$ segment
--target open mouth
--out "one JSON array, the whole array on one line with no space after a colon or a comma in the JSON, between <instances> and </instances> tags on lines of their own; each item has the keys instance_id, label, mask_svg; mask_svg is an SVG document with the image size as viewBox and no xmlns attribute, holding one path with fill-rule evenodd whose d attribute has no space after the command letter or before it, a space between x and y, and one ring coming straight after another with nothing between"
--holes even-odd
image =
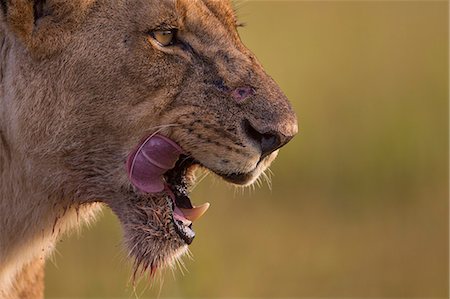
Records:
<instances>
[{"instance_id":1,"label":"open mouth","mask_svg":"<svg viewBox=\"0 0 450 299\"><path fill-rule=\"evenodd\" d=\"M199 164L196 160L185 155L184 151L174 142L170 138L156 134L149 137L136 148L129 156L127 162L127 168L129 177L132 184L140 191L149 194L162 193L169 198L172 218L171 220L177 233L186 244L191 244L195 236L195 233L192 228L192 222L201 217L209 207L209 202L199 206L194 206L189 197L189 188L195 182L194 173Z\"/></svg>"},{"instance_id":2,"label":"open mouth","mask_svg":"<svg viewBox=\"0 0 450 299\"><path fill-rule=\"evenodd\" d=\"M195 179L193 174L198 165L198 164L195 160L182 154L176 163L175 167L166 172L164 176L166 184L166 191L172 200L173 222L175 225L175 229L178 234L187 244L191 244L195 236L195 233L192 229L192 223L203 215L209 207L210 203L205 203L199 206L193 206L193 205L189 197L189 188L191 184L193 184Z\"/></svg>"}]
</instances>

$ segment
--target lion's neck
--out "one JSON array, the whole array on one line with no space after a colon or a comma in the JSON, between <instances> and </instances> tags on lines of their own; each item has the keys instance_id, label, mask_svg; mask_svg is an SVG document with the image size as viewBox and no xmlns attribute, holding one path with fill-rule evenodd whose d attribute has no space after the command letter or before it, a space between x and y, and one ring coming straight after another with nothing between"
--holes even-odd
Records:
<instances>
[{"instance_id":1,"label":"lion's neck","mask_svg":"<svg viewBox=\"0 0 450 299\"><path fill-rule=\"evenodd\" d=\"M9 165L0 176L0 298L4 298L3 293L8 294L11 286L17 284L18 275L22 272L22 269L39 260L44 261L53 250L58 239L67 231L94 219L101 206L97 204L83 205L84 206L68 205L64 199L34 191L32 180L19 170L25 165L12 159L8 161ZM4 154L4 147L0 147L0 153Z\"/></svg>"},{"instance_id":2,"label":"lion's neck","mask_svg":"<svg viewBox=\"0 0 450 299\"><path fill-rule=\"evenodd\" d=\"M0 129L0 298L7 298L12 286L19 283L17 279L23 268L38 260L44 260L52 252L57 241L63 233L72 228L79 226L84 222L93 220L101 206L97 204L78 206L69 204L69 200L54 194L46 194L38 189L33 179L25 170L29 167L25 158L13 149Z\"/></svg>"},{"instance_id":3,"label":"lion's neck","mask_svg":"<svg viewBox=\"0 0 450 299\"><path fill-rule=\"evenodd\" d=\"M70 200L63 198L59 195L46 193L36 186L37 183L26 170L29 166L27 160L10 146L4 134L0 130L0 298L4 298L3 294L7 294L11 286L17 284L17 275L26 267L37 260L44 260L53 250L57 240L69 229L79 226L84 222L93 220L101 205L94 204L79 206L69 204Z\"/></svg>"},{"instance_id":4,"label":"lion's neck","mask_svg":"<svg viewBox=\"0 0 450 299\"><path fill-rule=\"evenodd\" d=\"M44 259L53 249L57 239L67 230L93 218L100 206L94 204L81 206L73 205L70 198L61 191L56 188L51 189L42 182L52 182L48 174L43 173L33 162L23 149L23 138L17 129L20 115L15 112L21 107L14 106L24 101L21 97L23 90L17 90L13 88L16 77L21 74L13 73L18 70L17 63L11 55L11 46L0 27L0 298L5 298L11 286L17 283L17 276L22 269L38 259Z\"/></svg>"}]
</instances>

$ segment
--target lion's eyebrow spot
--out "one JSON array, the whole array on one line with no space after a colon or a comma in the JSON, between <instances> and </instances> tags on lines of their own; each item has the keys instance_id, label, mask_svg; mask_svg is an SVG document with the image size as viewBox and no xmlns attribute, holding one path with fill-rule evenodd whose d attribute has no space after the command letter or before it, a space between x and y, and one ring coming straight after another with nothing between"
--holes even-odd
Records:
<instances>
[{"instance_id":1,"label":"lion's eyebrow spot","mask_svg":"<svg viewBox=\"0 0 450 299\"><path fill-rule=\"evenodd\" d=\"M229 87L225 84L224 80L220 79L219 79L212 81L212 83L215 87L221 91L226 92L230 91L229 90Z\"/></svg>"}]
</instances>

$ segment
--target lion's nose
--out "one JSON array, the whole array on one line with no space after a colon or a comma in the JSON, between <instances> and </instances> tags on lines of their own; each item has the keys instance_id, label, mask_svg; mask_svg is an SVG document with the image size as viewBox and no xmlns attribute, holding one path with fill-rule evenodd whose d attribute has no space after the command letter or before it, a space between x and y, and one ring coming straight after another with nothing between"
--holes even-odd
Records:
<instances>
[{"instance_id":1,"label":"lion's nose","mask_svg":"<svg viewBox=\"0 0 450 299\"><path fill-rule=\"evenodd\" d=\"M260 146L261 152L261 159L269 155L276 150L282 147L292 139L295 134L291 136L287 136L279 132L275 131L262 132L256 128L248 120L244 120L243 127L244 131L248 138L256 142Z\"/></svg>"}]
</instances>

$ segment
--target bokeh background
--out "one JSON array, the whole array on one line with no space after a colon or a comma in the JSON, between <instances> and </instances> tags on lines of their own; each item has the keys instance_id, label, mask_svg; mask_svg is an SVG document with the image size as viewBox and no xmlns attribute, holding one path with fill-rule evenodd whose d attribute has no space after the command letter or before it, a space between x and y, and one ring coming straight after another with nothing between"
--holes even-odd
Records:
<instances>
[{"instance_id":1,"label":"bokeh background","mask_svg":"<svg viewBox=\"0 0 450 299\"><path fill-rule=\"evenodd\" d=\"M448 211L448 65L448 1L238 1L239 18L247 25L240 29L242 38L290 98L299 118L301 133L283 149L273 167L272 190L267 185L253 190L236 189L209 175L194 191L192 197L198 204L208 200L213 204L207 215L196 223L197 238L191 248L193 260L185 258L186 271L166 272L163 284L155 282L151 288L143 281L135 290L129 282L130 272L120 242L121 232L116 219L108 209L94 226L64 239L58 247L58 252L47 266L46 298L168 298L198 298L403 297L448 298Z\"/></svg>"}]
</instances>

